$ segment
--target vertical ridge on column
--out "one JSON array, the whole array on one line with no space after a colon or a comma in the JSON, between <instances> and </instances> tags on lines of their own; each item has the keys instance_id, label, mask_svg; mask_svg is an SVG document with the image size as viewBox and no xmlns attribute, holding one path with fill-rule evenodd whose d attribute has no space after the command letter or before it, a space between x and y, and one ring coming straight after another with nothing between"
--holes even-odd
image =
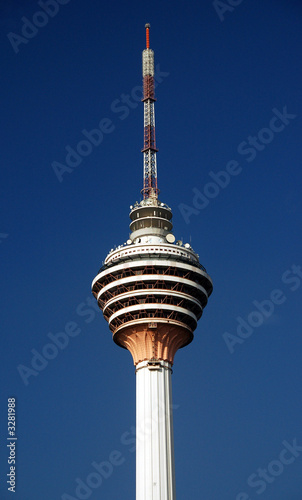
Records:
<instances>
[{"instance_id":1,"label":"vertical ridge on column","mask_svg":"<svg viewBox=\"0 0 302 500\"><path fill-rule=\"evenodd\" d=\"M160 361L155 368L145 361L138 364L136 373L137 381L137 461L136 465L137 475L137 500L175 500L174 462L170 452L173 447L173 430L171 406L171 366L168 362Z\"/></svg>"}]
</instances>

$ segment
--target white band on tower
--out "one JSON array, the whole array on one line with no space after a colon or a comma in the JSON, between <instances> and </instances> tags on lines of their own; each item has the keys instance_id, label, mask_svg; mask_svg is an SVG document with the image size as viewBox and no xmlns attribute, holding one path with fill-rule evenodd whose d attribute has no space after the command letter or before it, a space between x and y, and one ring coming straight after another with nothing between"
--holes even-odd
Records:
<instances>
[{"instance_id":1,"label":"white band on tower","mask_svg":"<svg viewBox=\"0 0 302 500\"><path fill-rule=\"evenodd\" d=\"M142 55L142 73L143 77L148 76L146 75L154 76L154 51L151 49L144 49Z\"/></svg>"}]
</instances>

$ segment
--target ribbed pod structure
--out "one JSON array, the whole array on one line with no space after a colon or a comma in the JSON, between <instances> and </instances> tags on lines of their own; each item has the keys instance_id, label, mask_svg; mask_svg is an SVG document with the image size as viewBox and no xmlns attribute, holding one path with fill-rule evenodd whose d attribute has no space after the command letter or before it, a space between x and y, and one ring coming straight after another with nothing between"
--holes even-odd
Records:
<instances>
[{"instance_id":1,"label":"ribbed pod structure","mask_svg":"<svg viewBox=\"0 0 302 500\"><path fill-rule=\"evenodd\" d=\"M143 151L144 163L143 199L130 208L130 235L127 242L110 251L92 284L92 291L109 326L116 344L130 351L136 370L136 500L175 500L175 484L171 376L175 353L193 340L193 335L213 288L212 281L190 244L174 239L172 221L172 212L168 205L158 200L154 110L154 55L149 46L149 31L150 25L146 25L146 48L143 52L144 116L144 146Z\"/></svg>"},{"instance_id":2,"label":"ribbed pod structure","mask_svg":"<svg viewBox=\"0 0 302 500\"><path fill-rule=\"evenodd\" d=\"M172 364L177 350L191 342L197 325L212 289L212 282L205 270L199 263L197 255L191 249L168 243L164 236L152 235L152 227L144 229L149 233L149 237L140 237L139 240L154 240L154 244L142 241L123 246L112 252L105 260L105 264L93 282L93 292L113 334L114 341L131 352L135 364L148 359L161 359Z\"/></svg>"}]
</instances>

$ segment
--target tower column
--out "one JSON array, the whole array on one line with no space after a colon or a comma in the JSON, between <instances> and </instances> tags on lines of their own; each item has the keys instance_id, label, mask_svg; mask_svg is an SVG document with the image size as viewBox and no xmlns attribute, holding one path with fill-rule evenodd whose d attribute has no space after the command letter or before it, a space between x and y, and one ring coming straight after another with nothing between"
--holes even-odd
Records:
<instances>
[{"instance_id":1,"label":"tower column","mask_svg":"<svg viewBox=\"0 0 302 500\"><path fill-rule=\"evenodd\" d=\"M172 403L171 364L166 361L145 361L138 363L136 371L136 500L175 500L175 481L174 458L173 425Z\"/></svg>"}]
</instances>

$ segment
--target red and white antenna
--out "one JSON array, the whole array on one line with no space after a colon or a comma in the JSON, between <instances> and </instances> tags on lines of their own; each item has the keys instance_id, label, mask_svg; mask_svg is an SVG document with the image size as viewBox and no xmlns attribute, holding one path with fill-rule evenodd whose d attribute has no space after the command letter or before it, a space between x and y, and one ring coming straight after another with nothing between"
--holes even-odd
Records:
<instances>
[{"instance_id":1,"label":"red and white antenna","mask_svg":"<svg viewBox=\"0 0 302 500\"><path fill-rule=\"evenodd\" d=\"M149 198L157 198L159 191L157 185L157 172L156 153L158 150L156 149L155 130L155 119L154 102L156 101L154 91L154 53L150 46L149 34L150 24L146 24L146 48L142 54L143 93L144 111L144 146L142 150L144 157L144 181L142 193L144 199Z\"/></svg>"}]
</instances>

